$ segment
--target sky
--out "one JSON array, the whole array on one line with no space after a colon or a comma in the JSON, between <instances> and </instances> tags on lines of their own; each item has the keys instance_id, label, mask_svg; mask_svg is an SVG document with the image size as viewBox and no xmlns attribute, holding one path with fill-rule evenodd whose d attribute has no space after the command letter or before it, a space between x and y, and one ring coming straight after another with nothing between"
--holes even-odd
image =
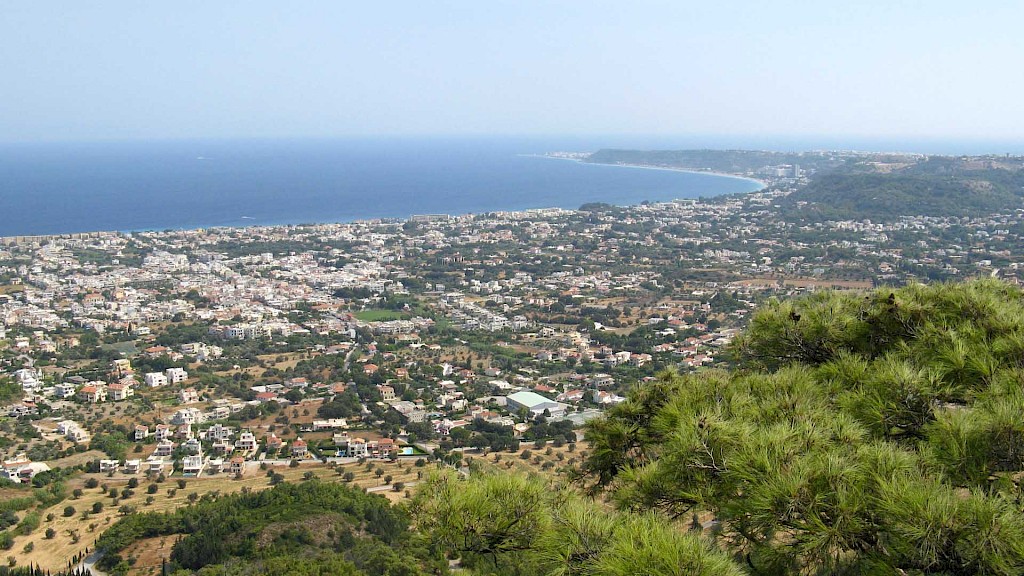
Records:
<instances>
[{"instance_id":1,"label":"sky","mask_svg":"<svg viewBox=\"0 0 1024 576\"><path fill-rule=\"evenodd\" d=\"M983 0L733 1L433 1L353 1L177 0L173 2L10 0L0 5L0 142L73 140L430 135L700 134L719 135L822 135L1019 140L1024 133L1024 46L1018 29L1024 18L1024 2Z\"/></svg>"}]
</instances>

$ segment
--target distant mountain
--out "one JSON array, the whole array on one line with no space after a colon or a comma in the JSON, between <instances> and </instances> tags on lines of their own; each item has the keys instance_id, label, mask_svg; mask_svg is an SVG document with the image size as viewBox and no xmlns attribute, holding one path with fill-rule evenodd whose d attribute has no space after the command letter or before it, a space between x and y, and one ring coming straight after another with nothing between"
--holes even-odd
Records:
<instances>
[{"instance_id":1,"label":"distant mountain","mask_svg":"<svg viewBox=\"0 0 1024 576\"><path fill-rule=\"evenodd\" d=\"M707 171L741 175L752 175L769 165L799 165L804 169L820 170L840 166L842 159L829 152L810 152L788 153L765 151L735 150L638 150L602 149L588 156L584 161L593 163L655 166L700 171Z\"/></svg>"}]
</instances>

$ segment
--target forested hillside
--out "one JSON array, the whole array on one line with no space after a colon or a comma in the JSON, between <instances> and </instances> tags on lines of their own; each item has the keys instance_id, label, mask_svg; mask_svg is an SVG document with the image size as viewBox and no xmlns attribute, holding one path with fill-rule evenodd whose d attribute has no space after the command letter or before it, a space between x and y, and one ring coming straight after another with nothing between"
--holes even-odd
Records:
<instances>
[{"instance_id":1,"label":"forested hillside","mask_svg":"<svg viewBox=\"0 0 1024 576\"><path fill-rule=\"evenodd\" d=\"M312 480L297 484L282 484L262 492L247 492L219 497L206 497L200 502L172 513L135 514L125 517L103 534L96 546L107 554L103 560L104 568L120 574L130 568L133 546L143 539L164 536L177 538L166 573L199 574L210 576L243 576L268 574L361 576L366 575L410 576L447 573L447 562L409 529L408 515L399 507L392 507L385 497L365 494L359 489Z\"/></svg>"},{"instance_id":2,"label":"forested hillside","mask_svg":"<svg viewBox=\"0 0 1024 576\"><path fill-rule=\"evenodd\" d=\"M741 369L685 375L663 374L657 382L639 386L626 401L587 428L592 453L579 473L579 484L592 495L607 498L617 511L608 512L571 494L552 492L523 479L483 478L459 487L438 479L419 497L420 524L483 574L1007 574L1024 572L1024 517L1019 483L1024 462L1024 298L1019 288L992 280L962 284L915 286L863 294L823 292L798 300L771 303L758 312L735 348Z\"/></svg>"},{"instance_id":3,"label":"forested hillside","mask_svg":"<svg viewBox=\"0 0 1024 576\"><path fill-rule=\"evenodd\" d=\"M808 184L789 195L781 203L784 217L816 219L892 221L902 216L966 217L980 216L1024 207L1024 171L1019 158L1008 159L933 157L918 162L904 158L873 158L852 161L833 171L816 175Z\"/></svg>"}]
</instances>

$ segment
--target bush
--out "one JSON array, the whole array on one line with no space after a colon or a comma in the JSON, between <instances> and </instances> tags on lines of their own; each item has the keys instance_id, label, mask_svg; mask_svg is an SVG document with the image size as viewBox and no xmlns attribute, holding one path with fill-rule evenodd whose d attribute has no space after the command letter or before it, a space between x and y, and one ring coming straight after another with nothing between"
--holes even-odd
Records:
<instances>
[{"instance_id":1,"label":"bush","mask_svg":"<svg viewBox=\"0 0 1024 576\"><path fill-rule=\"evenodd\" d=\"M73 506L69 505L64 508L63 512L63 516L65 517L69 517L73 516L76 512L75 508Z\"/></svg>"}]
</instances>

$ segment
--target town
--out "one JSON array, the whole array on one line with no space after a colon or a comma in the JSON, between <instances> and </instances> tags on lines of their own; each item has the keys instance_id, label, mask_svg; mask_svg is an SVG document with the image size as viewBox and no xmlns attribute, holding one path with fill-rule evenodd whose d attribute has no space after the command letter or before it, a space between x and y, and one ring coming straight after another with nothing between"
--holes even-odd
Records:
<instances>
[{"instance_id":1,"label":"town","mask_svg":"<svg viewBox=\"0 0 1024 576\"><path fill-rule=\"evenodd\" d=\"M730 344L760 302L824 288L856 289L985 275L1016 281L1024 258L1019 208L976 217L913 216L878 223L868 219L799 221L780 214L779 202L806 184L816 168L808 163L766 167L744 174L767 182L761 192L709 199L468 215L427 214L406 219L268 227L97 233L0 239L0 362L5 419L0 424L3 481L44 489L75 473L128 485L167 479L256 478L264 469L372 463L437 462L465 471L474 456L536 448L572 449L583 440L578 428L666 369L682 372L730 364ZM576 457L560 450L544 469L571 466ZM384 484L399 492L416 477L397 475Z\"/></svg>"}]
</instances>

